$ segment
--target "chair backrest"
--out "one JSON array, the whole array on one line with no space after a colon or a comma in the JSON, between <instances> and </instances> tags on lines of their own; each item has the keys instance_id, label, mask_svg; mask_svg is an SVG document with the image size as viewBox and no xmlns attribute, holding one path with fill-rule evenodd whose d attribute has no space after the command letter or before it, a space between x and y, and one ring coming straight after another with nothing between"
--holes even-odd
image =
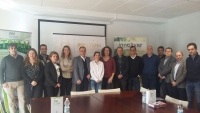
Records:
<instances>
[{"instance_id":1,"label":"chair backrest","mask_svg":"<svg viewBox=\"0 0 200 113\"><path fill-rule=\"evenodd\" d=\"M115 88L117 89L110 89L98 90L98 93L109 93L116 92L120 92L120 88Z\"/></svg>"},{"instance_id":2,"label":"chair backrest","mask_svg":"<svg viewBox=\"0 0 200 113\"><path fill-rule=\"evenodd\" d=\"M96 92L93 90L89 90L91 91L83 91L77 92L71 91L71 95L76 95L89 94L94 94Z\"/></svg>"},{"instance_id":3,"label":"chair backrest","mask_svg":"<svg viewBox=\"0 0 200 113\"><path fill-rule=\"evenodd\" d=\"M173 104L178 104L180 101L182 103L183 107L188 107L188 101L179 100L171 97L167 95L166 94L165 100L168 102L175 103Z\"/></svg>"},{"instance_id":4,"label":"chair backrest","mask_svg":"<svg viewBox=\"0 0 200 113\"><path fill-rule=\"evenodd\" d=\"M140 92L145 92L149 89L147 89L143 87L141 87L140 90Z\"/></svg>"}]
</instances>

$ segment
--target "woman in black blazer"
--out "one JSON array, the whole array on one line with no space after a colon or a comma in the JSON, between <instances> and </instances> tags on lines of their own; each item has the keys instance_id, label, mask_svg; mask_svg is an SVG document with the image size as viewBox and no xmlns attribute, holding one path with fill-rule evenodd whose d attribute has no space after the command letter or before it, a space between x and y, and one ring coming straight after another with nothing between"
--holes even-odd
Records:
<instances>
[{"instance_id":1,"label":"woman in black blazer","mask_svg":"<svg viewBox=\"0 0 200 113\"><path fill-rule=\"evenodd\" d=\"M50 62L48 62L45 66L45 82L44 84L47 92L47 96L50 97L59 95L58 94L58 92L62 82L63 77L62 76L62 72L60 66L57 62L59 60L59 56L57 52L53 51L52 51L49 56L50 58Z\"/></svg>"},{"instance_id":2,"label":"woman in black blazer","mask_svg":"<svg viewBox=\"0 0 200 113\"><path fill-rule=\"evenodd\" d=\"M30 98L37 98L42 97L42 93L43 89L42 87L44 82L43 83L44 69L43 64L40 62L37 54L36 50L32 48L33 49L30 49L27 53L27 55L24 60L25 66L23 67L23 71L22 75L24 79L24 85L27 98L27 104L28 104L27 106L30 110Z\"/></svg>"}]
</instances>

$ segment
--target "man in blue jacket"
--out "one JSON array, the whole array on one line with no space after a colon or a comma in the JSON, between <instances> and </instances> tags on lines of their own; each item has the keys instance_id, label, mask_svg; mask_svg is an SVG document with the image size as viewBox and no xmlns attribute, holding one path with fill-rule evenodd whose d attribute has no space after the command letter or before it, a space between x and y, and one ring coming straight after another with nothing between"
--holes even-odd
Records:
<instances>
[{"instance_id":1,"label":"man in blue jacket","mask_svg":"<svg viewBox=\"0 0 200 113\"><path fill-rule=\"evenodd\" d=\"M143 58L143 73L142 77L143 87L147 89L156 89L156 83L158 72L159 59L157 55L153 54L153 48L152 46L148 46L147 49L147 54L143 55L142 60Z\"/></svg>"},{"instance_id":2,"label":"man in blue jacket","mask_svg":"<svg viewBox=\"0 0 200 113\"><path fill-rule=\"evenodd\" d=\"M194 107L193 103L194 105L194 96L196 96L196 100L198 108L198 111L200 111L200 57L197 51L197 45L194 43L190 43L187 45L188 53L189 51L189 56L186 60L186 67L187 71L186 80L186 88L187 96L189 103L188 108L192 108Z\"/></svg>"}]
</instances>

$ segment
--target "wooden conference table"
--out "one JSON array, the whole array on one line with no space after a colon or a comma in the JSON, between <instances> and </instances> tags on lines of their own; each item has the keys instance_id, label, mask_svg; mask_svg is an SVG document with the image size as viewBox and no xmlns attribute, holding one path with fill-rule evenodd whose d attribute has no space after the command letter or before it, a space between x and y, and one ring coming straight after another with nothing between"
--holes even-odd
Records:
<instances>
[{"instance_id":1,"label":"wooden conference table","mask_svg":"<svg viewBox=\"0 0 200 113\"><path fill-rule=\"evenodd\" d=\"M155 109L151 108L146 104L143 104L141 100L142 100L142 96L140 92L134 91L123 91L125 92L114 93L94 94L87 95L83 95L65 96L64 99L67 97L70 101L70 113L177 113L177 105L172 103L167 103L166 107L162 108ZM32 113L51 113L50 110L50 98L46 97L47 98L33 98L31 102L32 104ZM184 108L184 113L200 113L200 112L197 111L192 109Z\"/></svg>"}]
</instances>

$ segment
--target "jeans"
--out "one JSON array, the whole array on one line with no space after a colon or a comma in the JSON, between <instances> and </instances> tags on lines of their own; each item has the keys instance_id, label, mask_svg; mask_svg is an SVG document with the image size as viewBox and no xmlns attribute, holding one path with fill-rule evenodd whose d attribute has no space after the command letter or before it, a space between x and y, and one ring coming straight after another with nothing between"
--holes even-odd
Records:
<instances>
[{"instance_id":1,"label":"jeans","mask_svg":"<svg viewBox=\"0 0 200 113\"><path fill-rule=\"evenodd\" d=\"M200 81L193 82L189 81L187 81L186 84L186 88L187 96L189 104L188 103L188 108L193 108L194 107L193 103L194 105L194 95L196 98L198 109L199 112L200 110Z\"/></svg>"},{"instance_id":2,"label":"jeans","mask_svg":"<svg viewBox=\"0 0 200 113\"><path fill-rule=\"evenodd\" d=\"M135 77L133 78L129 78L128 81L128 89L129 91L133 90L133 86L134 88L134 90L140 91L140 84L139 77Z\"/></svg>"},{"instance_id":3,"label":"jeans","mask_svg":"<svg viewBox=\"0 0 200 113\"><path fill-rule=\"evenodd\" d=\"M91 90L95 90L95 93L98 93L98 89L101 89L102 81L101 81L98 83L95 82L97 81L91 80L90 84L91 88Z\"/></svg>"}]
</instances>

